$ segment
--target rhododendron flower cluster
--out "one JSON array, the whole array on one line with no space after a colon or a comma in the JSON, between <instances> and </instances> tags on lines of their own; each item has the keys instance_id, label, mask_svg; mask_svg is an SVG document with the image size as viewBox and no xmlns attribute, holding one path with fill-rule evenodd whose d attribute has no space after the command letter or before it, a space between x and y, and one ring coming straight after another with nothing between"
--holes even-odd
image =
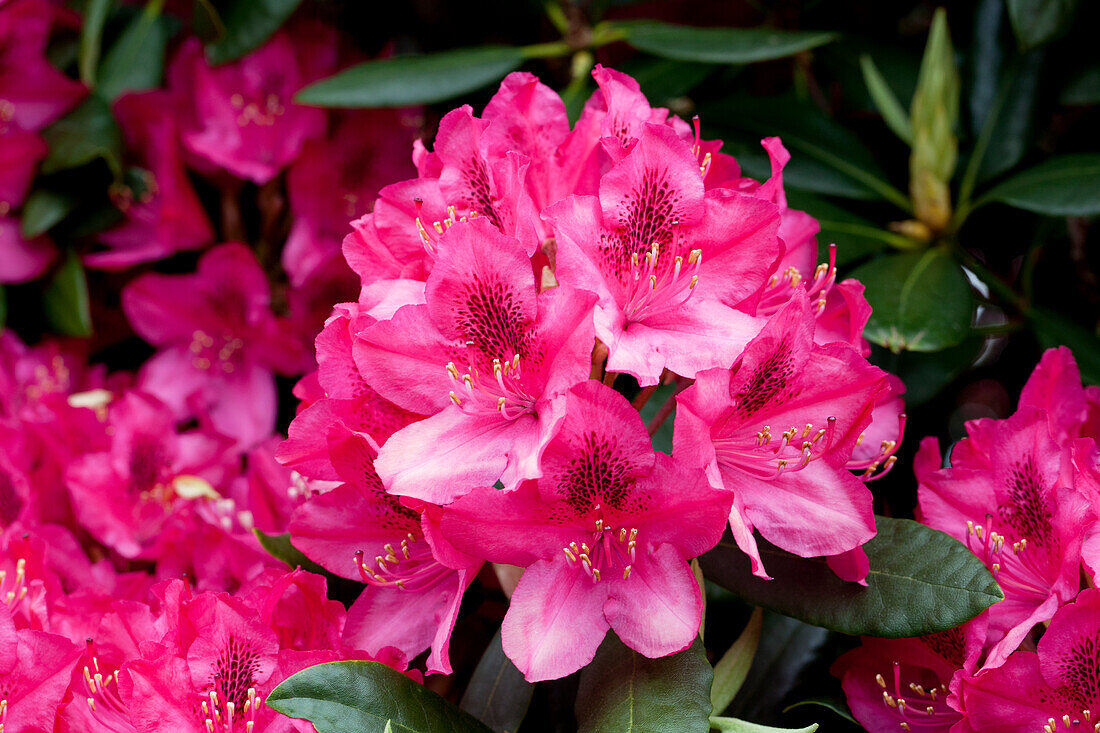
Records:
<instances>
[{"instance_id":1,"label":"rhododendron flower cluster","mask_svg":"<svg viewBox=\"0 0 1100 733\"><path fill-rule=\"evenodd\" d=\"M392 645L411 658L429 648L428 672L449 672L448 641L463 591L484 561L523 568L502 627L503 650L531 681L566 676L589 663L608 629L649 658L688 648L699 629L703 600L687 561L714 546L728 525L758 575L767 578L753 533L804 557L825 557L842 578L860 583L868 572L861 546L876 534L866 480L890 466L900 436L898 384L865 360L861 332L869 312L856 281L837 282L833 258L818 266L813 218L787 207L780 176L789 156L778 139L764 140L774 176L763 183L741 176L739 165L694 125L649 104L632 78L598 65L593 73L598 88L571 129L561 99L529 73L511 73L478 118L467 105L444 116L432 148L416 143L417 178L383 187L371 212L353 222L343 253L362 281L358 302L337 305L316 343L319 370L298 385L302 406L278 455L285 464L312 480L344 483L306 500L289 521L293 544L330 571L368 584L349 614L350 634L371 654ZM655 452L649 436L675 411L672 455ZM649 400L665 400L647 429L638 412ZM878 443L866 446L873 420Z\"/></svg>"},{"instance_id":2,"label":"rhododendron flower cluster","mask_svg":"<svg viewBox=\"0 0 1100 733\"><path fill-rule=\"evenodd\" d=\"M892 641L870 639L840 660L833 671L841 676L854 714L870 730L929 728L946 732L1100 730L1100 594L1094 589L1100 568L1100 483L1097 421L1100 388L1083 388L1073 355L1064 347L1047 351L1023 389L1017 411L1004 421L985 418L967 423L967 436L951 447L944 458L934 436L922 441L915 463L921 521L958 538L991 570L1006 598L963 627L930 637Z\"/></svg>"}]
</instances>

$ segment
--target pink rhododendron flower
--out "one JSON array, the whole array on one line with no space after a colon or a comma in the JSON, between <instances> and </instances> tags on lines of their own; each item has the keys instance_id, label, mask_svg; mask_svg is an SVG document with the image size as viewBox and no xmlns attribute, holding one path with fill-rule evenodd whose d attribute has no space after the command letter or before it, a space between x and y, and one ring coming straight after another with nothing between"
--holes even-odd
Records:
<instances>
[{"instance_id":1,"label":"pink rhododendron flower","mask_svg":"<svg viewBox=\"0 0 1100 733\"><path fill-rule=\"evenodd\" d=\"M575 387L566 398L566 418L545 452L542 479L523 483L512 493L488 487L477 488L444 510L441 526L444 536L455 545L492 561L525 567L502 627L503 650L530 681L564 677L589 663L609 627L630 647L649 657L666 656L688 647L697 635L702 609L700 590L686 561L716 545L728 517L731 495L708 487L704 475L651 450L649 437L637 413L621 395L597 382L589 381Z\"/></svg>"},{"instance_id":2,"label":"pink rhododendron flower","mask_svg":"<svg viewBox=\"0 0 1100 733\"><path fill-rule=\"evenodd\" d=\"M209 66L198 38L187 39L173 60L168 72L171 89L185 102L189 110L183 121L183 144L204 168L221 168L238 177L264 185L299 155L306 141L324 133L325 111L293 104L292 97L305 84L334 70L336 49L331 30L309 25L301 28L299 33L278 31L261 47L239 60L216 67ZM312 41L308 34L320 32L327 41Z\"/></svg>"},{"instance_id":3,"label":"pink rhododendron flower","mask_svg":"<svg viewBox=\"0 0 1100 733\"><path fill-rule=\"evenodd\" d=\"M16 629L9 609L6 604L0 602L0 726L9 731L46 731L53 730L58 707L68 685L72 670L80 655L80 649L63 636L33 629Z\"/></svg>"},{"instance_id":4,"label":"pink rhododendron flower","mask_svg":"<svg viewBox=\"0 0 1100 733\"><path fill-rule=\"evenodd\" d=\"M114 111L129 149L136 155L136 163L140 168L140 180L133 186L118 189L114 201L126 217L125 223L100 235L99 240L110 249L87 255L84 260L89 266L107 269L120 269L139 263L164 258L179 250L200 248L214 240L213 228L187 176L172 99L164 90L126 95L116 103Z\"/></svg>"},{"instance_id":5,"label":"pink rhododendron flower","mask_svg":"<svg viewBox=\"0 0 1100 733\"><path fill-rule=\"evenodd\" d=\"M759 329L759 323L733 306L752 308L781 249L776 236L778 213L774 206L758 198L723 189L705 192L698 164L690 146L667 127L647 125L631 151L600 180L599 196L574 196L550 207L546 214L557 238L556 275L561 281L598 292L600 297L595 316L596 336L609 347L608 370L633 374L643 386L656 384L665 368L688 378L707 368L728 367Z\"/></svg>"},{"instance_id":6,"label":"pink rhododendron flower","mask_svg":"<svg viewBox=\"0 0 1100 733\"><path fill-rule=\"evenodd\" d=\"M754 574L767 578L752 532L755 527L771 543L801 556L835 556L855 550L876 534L869 490L845 467L878 399L888 393L886 374L868 364L853 348L844 343L816 344L814 340L815 319L805 296L798 293L748 345L732 369L715 369L699 374L693 386L677 396L678 407L674 436L674 452L683 460L705 468L711 485L733 493L730 525L739 547L751 557ZM844 573L860 581L866 570Z\"/></svg>"},{"instance_id":7,"label":"pink rhododendron flower","mask_svg":"<svg viewBox=\"0 0 1100 733\"><path fill-rule=\"evenodd\" d=\"M1054 615L1035 652L1017 651L999 668L982 670L975 676L962 679L960 694L967 717L957 733L1019 733L1067 731L1100 731L1100 652L1100 590L1086 589L1080 593L1075 602L1065 606Z\"/></svg>"},{"instance_id":8,"label":"pink rhododendron flower","mask_svg":"<svg viewBox=\"0 0 1100 733\"><path fill-rule=\"evenodd\" d=\"M920 521L962 541L992 570L1006 597L988 610L991 649L985 666L997 667L1016 649L1035 624L1051 619L1059 606L1072 600L1079 589L1082 533L1093 520L1086 500L1073 487L1072 479L1063 473L1063 453L1050 435L1046 412L1024 406L1006 421L980 420L967 423L968 436L953 447L950 468L941 468L938 441L933 437L923 440L913 466L919 483Z\"/></svg>"},{"instance_id":9,"label":"pink rhododendron flower","mask_svg":"<svg viewBox=\"0 0 1100 733\"><path fill-rule=\"evenodd\" d=\"M179 419L202 414L216 430L236 439L238 445L245 449L270 435L275 426L276 398L273 372L291 374L302 369L303 353L270 310L270 295L267 279L252 253L242 244L224 244L204 254L194 275L143 274L123 289L123 307L135 331L161 350L146 363L139 374L139 386L171 406Z\"/></svg>"},{"instance_id":10,"label":"pink rhododendron flower","mask_svg":"<svg viewBox=\"0 0 1100 733\"><path fill-rule=\"evenodd\" d=\"M473 486L502 480L509 488L522 479L539 476L538 459L558 420L553 399L589 376L592 339L589 317L592 295L564 284L540 292L528 257L517 240L500 234L483 216L473 221L454 224L441 239L438 258L427 282L424 305L409 305L360 333L354 345L355 362L367 383L385 398L407 410L433 416L396 432L382 447L375 467L389 491L437 503L449 502ZM430 454L419 448L431 444Z\"/></svg>"}]
</instances>

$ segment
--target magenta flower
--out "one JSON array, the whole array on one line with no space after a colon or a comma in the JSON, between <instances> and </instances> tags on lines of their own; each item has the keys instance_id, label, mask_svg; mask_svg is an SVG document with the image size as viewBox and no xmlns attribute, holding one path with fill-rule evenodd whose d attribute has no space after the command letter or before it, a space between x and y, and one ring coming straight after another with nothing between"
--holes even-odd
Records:
<instances>
[{"instance_id":1,"label":"magenta flower","mask_svg":"<svg viewBox=\"0 0 1100 733\"><path fill-rule=\"evenodd\" d=\"M375 466L389 492L445 504L474 486L502 480L508 487L539 474L539 457L559 418L553 399L589 376L592 342L590 316L593 296L564 284L540 292L528 257L516 239L500 234L483 216L473 221L453 225L441 239L438 258L426 285L425 304L403 306L392 317L361 331L354 346L355 361L366 382L384 398L409 411L432 416L396 432L382 447Z\"/></svg>"},{"instance_id":2,"label":"magenta flower","mask_svg":"<svg viewBox=\"0 0 1100 733\"><path fill-rule=\"evenodd\" d=\"M530 681L564 677L589 663L609 627L630 647L651 658L672 654L689 646L698 632L702 608L699 589L686 560L710 549L719 540L732 502L729 493L708 488L702 472L677 464L665 454L655 454L639 415L621 395L597 382L589 381L575 387L566 397L566 417L543 457L543 478L521 484L515 492L502 492L490 487L477 488L444 510L441 526L445 539L490 561L525 567L502 627L504 651Z\"/></svg>"},{"instance_id":3,"label":"magenta flower","mask_svg":"<svg viewBox=\"0 0 1100 733\"><path fill-rule=\"evenodd\" d=\"M962 679L960 692L967 719L958 733L1017 733L1075 731L1094 733L1100 729L1100 613L1100 590L1086 589L1080 593L1075 602L1065 606L1054 615L1038 644L1037 652L1017 651L999 668L982 670L975 676Z\"/></svg>"},{"instance_id":4,"label":"magenta flower","mask_svg":"<svg viewBox=\"0 0 1100 733\"><path fill-rule=\"evenodd\" d=\"M177 417L207 416L216 430L235 439L244 449L269 436L275 427L276 396L273 371L289 375L302 368L303 355L297 343L284 332L278 319L270 312L270 295L266 276L250 251L241 244L225 244L209 251L201 259L195 275L146 274L130 282L122 292L123 308L136 332L160 350L143 366L139 376L139 386L172 407Z\"/></svg>"},{"instance_id":5,"label":"magenta flower","mask_svg":"<svg viewBox=\"0 0 1100 733\"><path fill-rule=\"evenodd\" d=\"M115 112L128 148L136 157L135 164L141 168L141 179L135 187L119 188L113 199L127 219L123 224L99 236L99 241L110 249L87 255L84 259L89 266L106 269L121 269L140 263L164 258L180 250L200 248L215 239L213 229L187 175L172 98L164 91L125 95L115 105Z\"/></svg>"},{"instance_id":6,"label":"magenta flower","mask_svg":"<svg viewBox=\"0 0 1100 733\"><path fill-rule=\"evenodd\" d=\"M678 395L673 449L680 458L705 469L712 486L731 492L734 500L729 522L738 546L750 556L754 574L767 578L752 531L755 527L771 543L801 556L836 556L856 550L876 533L869 490L845 468L858 439L868 425L875 402L888 393L887 375L869 364L853 348L843 343L819 345L814 342L815 319L805 296L797 293L748 345L732 369L715 369L699 374L693 386ZM866 573L865 560L861 571L858 563L840 574L847 579L861 580Z\"/></svg>"},{"instance_id":7,"label":"magenta flower","mask_svg":"<svg viewBox=\"0 0 1100 733\"><path fill-rule=\"evenodd\" d=\"M44 236L28 241L22 237L18 217L12 215L21 205L28 191L40 161L47 154L46 144L38 134L20 129L9 119L5 119L4 108L0 105L0 283L14 283L27 281L40 275L54 258L53 244ZM4 91L0 86L0 103Z\"/></svg>"},{"instance_id":8,"label":"magenta flower","mask_svg":"<svg viewBox=\"0 0 1100 733\"><path fill-rule=\"evenodd\" d=\"M0 728L12 731L53 731L58 707L66 690L74 667L80 655L80 649L63 636L36 630L15 628L10 611L5 603L0 603Z\"/></svg>"},{"instance_id":9,"label":"magenta flower","mask_svg":"<svg viewBox=\"0 0 1100 733\"><path fill-rule=\"evenodd\" d=\"M563 282L598 292L600 297L595 316L596 336L609 347L608 370L633 374L643 385L656 384L665 368L691 378L702 370L730 365L759 328L759 323L735 306L753 307L781 250L776 234L779 216L775 206L758 198L724 189L705 192L700 168L689 144L668 127L647 124L631 151L600 180L598 196L574 196L548 208L545 214L557 239L556 276Z\"/></svg>"},{"instance_id":10,"label":"magenta flower","mask_svg":"<svg viewBox=\"0 0 1100 733\"><path fill-rule=\"evenodd\" d=\"M323 134L326 120L323 110L295 105L291 98L300 88L335 66L335 44L311 43L283 31L275 34L262 46L238 61L212 68L205 60L201 43L195 38L186 40L168 70L170 87L190 108L183 124L183 144L204 168L220 168L237 177L263 184L272 179L298 156L307 140Z\"/></svg>"},{"instance_id":11,"label":"magenta flower","mask_svg":"<svg viewBox=\"0 0 1100 733\"><path fill-rule=\"evenodd\" d=\"M1073 487L1072 480L1063 473L1063 452L1050 436L1046 412L1025 406L1007 420L979 420L968 423L968 436L953 446L950 468L940 468L940 449L934 437L924 439L913 464L919 484L920 521L960 539L991 569L1006 597L989 609L989 641L993 646L985 663L988 668L1000 665L1037 623L1050 620L1059 606L1075 598L1079 586L1082 535L1093 519L1086 500Z\"/></svg>"}]
</instances>

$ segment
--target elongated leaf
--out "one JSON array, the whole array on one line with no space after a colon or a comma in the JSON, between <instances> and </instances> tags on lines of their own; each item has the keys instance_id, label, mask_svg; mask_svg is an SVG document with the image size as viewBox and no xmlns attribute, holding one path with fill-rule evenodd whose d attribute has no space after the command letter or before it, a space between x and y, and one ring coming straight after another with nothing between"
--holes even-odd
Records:
<instances>
[{"instance_id":1,"label":"elongated leaf","mask_svg":"<svg viewBox=\"0 0 1100 733\"><path fill-rule=\"evenodd\" d=\"M225 24L212 0L193 0L191 19L193 32L203 43L208 45L224 37L226 32Z\"/></svg>"},{"instance_id":2,"label":"elongated leaf","mask_svg":"<svg viewBox=\"0 0 1100 733\"><path fill-rule=\"evenodd\" d=\"M89 86L95 86L96 72L100 57L103 31L113 0L89 0L84 12L83 23L80 36L77 61L80 80Z\"/></svg>"},{"instance_id":3,"label":"elongated leaf","mask_svg":"<svg viewBox=\"0 0 1100 733\"><path fill-rule=\"evenodd\" d=\"M86 275L80 260L74 251L70 251L66 256L61 266L57 269L43 293L43 301L44 311L48 321L56 332L67 336L88 337L92 332L92 325Z\"/></svg>"},{"instance_id":4,"label":"elongated leaf","mask_svg":"<svg viewBox=\"0 0 1100 733\"><path fill-rule=\"evenodd\" d=\"M42 172L49 173L81 166L102 157L116 174L120 174L121 135L108 103L96 94L92 94L77 108L45 130L44 137L49 147L49 151L42 164Z\"/></svg>"},{"instance_id":5,"label":"elongated leaf","mask_svg":"<svg viewBox=\"0 0 1100 733\"><path fill-rule=\"evenodd\" d=\"M860 58L860 63L866 85L870 95L888 127L900 138L907 143L911 143L913 134L909 116L869 55L863 54Z\"/></svg>"},{"instance_id":6,"label":"elongated leaf","mask_svg":"<svg viewBox=\"0 0 1100 733\"><path fill-rule=\"evenodd\" d=\"M534 685L526 681L521 673L503 652L500 630L494 636L478 664L462 698L460 707L480 720L497 733L515 733L524 719L534 691Z\"/></svg>"},{"instance_id":7,"label":"elongated leaf","mask_svg":"<svg viewBox=\"0 0 1100 733\"><path fill-rule=\"evenodd\" d=\"M262 547L273 557L287 564L290 568L299 567L310 572L321 574L326 574L325 569L311 560L299 550L292 545L289 533L274 535L267 534L258 529L254 529L253 531Z\"/></svg>"},{"instance_id":8,"label":"elongated leaf","mask_svg":"<svg viewBox=\"0 0 1100 733\"><path fill-rule=\"evenodd\" d=\"M859 200L873 200L880 197L859 182L810 156L802 153L796 149L794 155L783 171L784 185L788 192L795 190ZM740 134L754 138L747 144L723 134L718 135L725 140L723 151L734 155L740 165L744 174L759 180L765 180L771 176L770 162L767 155L759 143L759 134Z\"/></svg>"},{"instance_id":9,"label":"elongated leaf","mask_svg":"<svg viewBox=\"0 0 1100 733\"><path fill-rule=\"evenodd\" d=\"M107 53L99 69L97 90L106 100L114 100L126 92L144 91L158 87L163 77L167 44L178 25L173 19L160 14L160 3L148 3L144 11L133 18Z\"/></svg>"},{"instance_id":10,"label":"elongated leaf","mask_svg":"<svg viewBox=\"0 0 1100 733\"><path fill-rule=\"evenodd\" d=\"M870 341L896 351L937 351L961 342L968 333L972 310L972 298L968 281L958 265L945 249L936 248L925 251L892 254L877 258L852 271L850 276L863 282L866 287L865 296L874 310L863 335Z\"/></svg>"},{"instance_id":11,"label":"elongated leaf","mask_svg":"<svg viewBox=\"0 0 1100 733\"><path fill-rule=\"evenodd\" d=\"M31 239L44 233L61 221L74 209L77 203L76 199L69 195L47 189L36 189L25 199L23 206L21 220L21 232L24 238Z\"/></svg>"},{"instance_id":12,"label":"elongated leaf","mask_svg":"<svg viewBox=\"0 0 1100 733\"><path fill-rule=\"evenodd\" d=\"M824 697L817 697L803 700L788 706L782 711L785 713L796 708L808 706L815 706L827 709L847 721L857 725L859 725L852 715L847 705L843 700Z\"/></svg>"},{"instance_id":13,"label":"elongated leaf","mask_svg":"<svg viewBox=\"0 0 1100 733\"><path fill-rule=\"evenodd\" d=\"M207 60L214 65L225 63L241 57L260 46L278 30L300 4L302 0L233 0L220 16L224 24L224 32L222 36L208 45L206 51Z\"/></svg>"},{"instance_id":14,"label":"elongated leaf","mask_svg":"<svg viewBox=\"0 0 1100 733\"><path fill-rule=\"evenodd\" d=\"M827 253L825 247L832 242L837 245L837 264L841 266L857 261L882 250L891 244L910 247L914 244L897 233L887 231L872 222L829 201L800 191L788 190L787 195L789 207L807 212L817 220L821 228L817 238L819 246L819 258L824 259Z\"/></svg>"},{"instance_id":15,"label":"elongated leaf","mask_svg":"<svg viewBox=\"0 0 1100 733\"><path fill-rule=\"evenodd\" d=\"M968 620L1004 597L989 571L964 545L947 535L909 520L876 517L879 534L864 546L871 564L866 587L842 581L827 568L824 558L799 558L765 543L761 545L762 560L774 580L768 581L752 576L748 560L728 537L699 559L707 577L752 603L818 626L848 634L898 638L921 635L950 629Z\"/></svg>"},{"instance_id":16,"label":"elongated leaf","mask_svg":"<svg viewBox=\"0 0 1100 733\"><path fill-rule=\"evenodd\" d=\"M1043 308L1034 308L1027 314L1037 338L1044 349L1064 345L1071 349L1078 364L1083 381L1089 384L1100 384L1100 338L1095 334L1067 319L1064 315Z\"/></svg>"},{"instance_id":17,"label":"elongated leaf","mask_svg":"<svg viewBox=\"0 0 1100 733\"><path fill-rule=\"evenodd\" d=\"M711 707L709 693L712 680L712 672L701 641L697 637L690 648L673 655L657 659L649 659L625 646L613 632L608 632L594 659L581 673L576 705L576 712L580 733L663 733L667 731L708 733Z\"/></svg>"},{"instance_id":18,"label":"elongated leaf","mask_svg":"<svg viewBox=\"0 0 1100 733\"><path fill-rule=\"evenodd\" d=\"M720 712L725 710L741 688L751 667L759 643L763 620L763 610L757 607L753 612L748 623L740 635L714 667L714 678L711 690L712 710Z\"/></svg>"},{"instance_id":19,"label":"elongated leaf","mask_svg":"<svg viewBox=\"0 0 1100 733\"><path fill-rule=\"evenodd\" d=\"M819 725L813 724L807 727L794 729L790 728L779 728L755 724L734 718L712 717L710 721L712 728L725 733L813 733L818 730Z\"/></svg>"},{"instance_id":20,"label":"elongated leaf","mask_svg":"<svg viewBox=\"0 0 1100 733\"><path fill-rule=\"evenodd\" d=\"M762 28L701 28L668 24L654 21L615 22L614 27L624 32L626 43L637 49L669 59L719 64L745 64L782 58L832 42L838 37L836 33L820 31L793 31Z\"/></svg>"},{"instance_id":21,"label":"elongated leaf","mask_svg":"<svg viewBox=\"0 0 1100 733\"><path fill-rule=\"evenodd\" d=\"M1090 216L1100 213L1100 154L1089 153L1053 157L1038 165L1014 176L996 186L981 197L979 204L994 201L1002 202L1015 207L1042 214L1057 216Z\"/></svg>"},{"instance_id":22,"label":"elongated leaf","mask_svg":"<svg viewBox=\"0 0 1100 733\"><path fill-rule=\"evenodd\" d=\"M668 59L648 57L639 57L637 61L622 69L637 81L642 91L653 104L662 104L666 101L685 95L714 71L714 65L677 61Z\"/></svg>"},{"instance_id":23,"label":"elongated leaf","mask_svg":"<svg viewBox=\"0 0 1100 733\"><path fill-rule=\"evenodd\" d=\"M1069 26L1077 9L1077 0L1006 0L1012 26L1021 50L1026 50L1045 43L1061 35Z\"/></svg>"},{"instance_id":24,"label":"elongated leaf","mask_svg":"<svg viewBox=\"0 0 1100 733\"><path fill-rule=\"evenodd\" d=\"M319 733L382 733L387 730L396 733L488 733L489 729L471 716L450 704L437 694L381 663L369 661L342 661L318 665L299 672L281 683L267 698L267 705L292 718L310 720Z\"/></svg>"},{"instance_id":25,"label":"elongated leaf","mask_svg":"<svg viewBox=\"0 0 1100 733\"><path fill-rule=\"evenodd\" d=\"M458 96L498 81L522 64L524 57L520 48L506 46L483 46L420 56L405 56L363 63L305 87L296 96L294 100L302 104L326 107L397 107L438 102Z\"/></svg>"}]
</instances>

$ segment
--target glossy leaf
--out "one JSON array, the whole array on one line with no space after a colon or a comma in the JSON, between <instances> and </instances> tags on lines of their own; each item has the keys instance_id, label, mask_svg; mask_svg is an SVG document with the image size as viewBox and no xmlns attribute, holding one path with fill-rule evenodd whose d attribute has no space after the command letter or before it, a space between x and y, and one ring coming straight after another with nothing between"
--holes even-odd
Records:
<instances>
[{"instance_id":1,"label":"glossy leaf","mask_svg":"<svg viewBox=\"0 0 1100 733\"><path fill-rule=\"evenodd\" d=\"M382 733L387 730L396 733L488 733L488 728L438 695L384 664L370 661L340 661L314 666L297 673L281 683L267 698L266 704L288 717L309 720L320 733Z\"/></svg>"},{"instance_id":2,"label":"glossy leaf","mask_svg":"<svg viewBox=\"0 0 1100 733\"><path fill-rule=\"evenodd\" d=\"M1100 154L1086 153L1060 156L1051 158L1000 183L981 197L979 204L995 201L1037 213L1055 216L1090 216L1100 213Z\"/></svg>"},{"instance_id":3,"label":"glossy leaf","mask_svg":"<svg viewBox=\"0 0 1100 733\"><path fill-rule=\"evenodd\" d=\"M95 86L97 68L101 52L103 29L114 0L89 0L84 10L77 56L79 79L88 86Z\"/></svg>"},{"instance_id":4,"label":"glossy leaf","mask_svg":"<svg viewBox=\"0 0 1100 733\"><path fill-rule=\"evenodd\" d=\"M149 3L143 11L134 16L105 56L99 70L97 90L105 99L114 100L125 93L149 90L158 87L161 83L165 66L165 56L168 42L178 25L173 19L160 14L160 3Z\"/></svg>"},{"instance_id":5,"label":"glossy leaf","mask_svg":"<svg viewBox=\"0 0 1100 733\"><path fill-rule=\"evenodd\" d=\"M74 110L45 130L43 135L49 147L49 151L41 166L42 172L47 174L84 165L98 158L103 158L116 175L120 174L121 134L111 112L109 104L100 96L93 94Z\"/></svg>"},{"instance_id":6,"label":"glossy leaf","mask_svg":"<svg viewBox=\"0 0 1100 733\"><path fill-rule=\"evenodd\" d=\"M697 637L690 648L673 655L657 659L649 659L625 646L610 630L591 663L581 671L579 689L575 707L580 733L663 733L668 730L683 733L708 733L711 708L710 695L712 671L701 642Z\"/></svg>"},{"instance_id":7,"label":"glossy leaf","mask_svg":"<svg viewBox=\"0 0 1100 733\"><path fill-rule=\"evenodd\" d=\"M802 728L782 728L760 725L733 718L712 717L710 721L712 729L716 729L722 733L813 733L819 729L817 724Z\"/></svg>"},{"instance_id":8,"label":"glossy leaf","mask_svg":"<svg viewBox=\"0 0 1100 733\"><path fill-rule=\"evenodd\" d=\"M735 642L714 666L714 678L711 689L712 710L720 712L725 710L741 688L751 668L759 643L763 620L763 610L756 607L750 617L749 621Z\"/></svg>"},{"instance_id":9,"label":"glossy leaf","mask_svg":"<svg viewBox=\"0 0 1100 733\"><path fill-rule=\"evenodd\" d=\"M899 138L908 143L912 142L913 133L908 113L903 107L870 56L864 53L860 58L861 68L868 91L883 119L887 125Z\"/></svg>"},{"instance_id":10,"label":"glossy leaf","mask_svg":"<svg viewBox=\"0 0 1100 733\"><path fill-rule=\"evenodd\" d=\"M211 64L216 65L230 62L243 56L262 45L282 26L300 4L302 0L234 0L219 14L224 26L224 35L206 46L206 57Z\"/></svg>"},{"instance_id":11,"label":"glossy leaf","mask_svg":"<svg viewBox=\"0 0 1100 733\"><path fill-rule=\"evenodd\" d=\"M483 46L420 56L405 56L368 62L351 67L333 76L314 83L299 91L294 100L302 104L325 107L396 107L433 103L453 98L498 81L521 65L524 59L521 49L509 46Z\"/></svg>"},{"instance_id":12,"label":"glossy leaf","mask_svg":"<svg viewBox=\"0 0 1100 733\"><path fill-rule=\"evenodd\" d=\"M474 671L460 704L461 708L477 718L497 733L515 733L524 719L534 691L534 685L526 681L523 675L507 657L502 650L501 634L498 629Z\"/></svg>"},{"instance_id":13,"label":"glossy leaf","mask_svg":"<svg viewBox=\"0 0 1100 733\"><path fill-rule=\"evenodd\" d=\"M850 277L860 280L866 286L865 295L873 311L863 335L870 341L896 351L937 351L961 342L968 333L972 310L972 298L969 284L963 272L947 251L940 247L924 251L892 254L874 259L849 273Z\"/></svg>"},{"instance_id":14,"label":"glossy leaf","mask_svg":"<svg viewBox=\"0 0 1100 733\"><path fill-rule=\"evenodd\" d=\"M798 558L761 540L761 556L774 581L766 581L752 575L748 559L727 536L716 548L699 558L707 577L752 603L812 624L851 635L864 635L894 638L916 636L949 629L967 621L1004 596L986 567L961 543L947 535L909 520L876 517L878 533L864 548L871 564L866 587L840 580L828 568L823 558Z\"/></svg>"},{"instance_id":15,"label":"glossy leaf","mask_svg":"<svg viewBox=\"0 0 1100 733\"><path fill-rule=\"evenodd\" d=\"M77 204L76 198L68 195L47 189L37 189L27 196L23 204L21 218L21 233L24 238L31 239L45 233L71 213Z\"/></svg>"},{"instance_id":16,"label":"glossy leaf","mask_svg":"<svg viewBox=\"0 0 1100 733\"><path fill-rule=\"evenodd\" d=\"M303 553L291 544L291 537L289 533L274 535L267 534L258 529L254 529L253 531L262 547L273 557L283 562L291 568L299 567L310 572L325 574L326 572L321 566L311 560Z\"/></svg>"},{"instance_id":17,"label":"glossy leaf","mask_svg":"<svg viewBox=\"0 0 1100 733\"><path fill-rule=\"evenodd\" d=\"M1045 349L1064 345L1071 349L1080 370L1083 381L1089 384L1100 384L1100 339L1095 332L1091 332L1068 319L1062 314L1042 308L1032 308L1028 314L1029 319L1040 345Z\"/></svg>"},{"instance_id":18,"label":"glossy leaf","mask_svg":"<svg viewBox=\"0 0 1100 733\"><path fill-rule=\"evenodd\" d=\"M1077 0L1007 0L1008 11L1012 26L1021 50L1026 50L1043 44L1059 36L1068 29L1077 8Z\"/></svg>"},{"instance_id":19,"label":"glossy leaf","mask_svg":"<svg viewBox=\"0 0 1100 733\"><path fill-rule=\"evenodd\" d=\"M838 37L836 33L820 31L794 31L763 28L701 28L668 24L655 21L614 22L613 27L625 33L625 42L636 49L669 59L717 64L745 64L782 58L832 42Z\"/></svg>"},{"instance_id":20,"label":"glossy leaf","mask_svg":"<svg viewBox=\"0 0 1100 733\"><path fill-rule=\"evenodd\" d=\"M53 275L43 293L43 306L47 320L56 332L64 335L78 337L89 337L92 333L92 325L88 289L85 271L77 254L71 250Z\"/></svg>"}]
</instances>

